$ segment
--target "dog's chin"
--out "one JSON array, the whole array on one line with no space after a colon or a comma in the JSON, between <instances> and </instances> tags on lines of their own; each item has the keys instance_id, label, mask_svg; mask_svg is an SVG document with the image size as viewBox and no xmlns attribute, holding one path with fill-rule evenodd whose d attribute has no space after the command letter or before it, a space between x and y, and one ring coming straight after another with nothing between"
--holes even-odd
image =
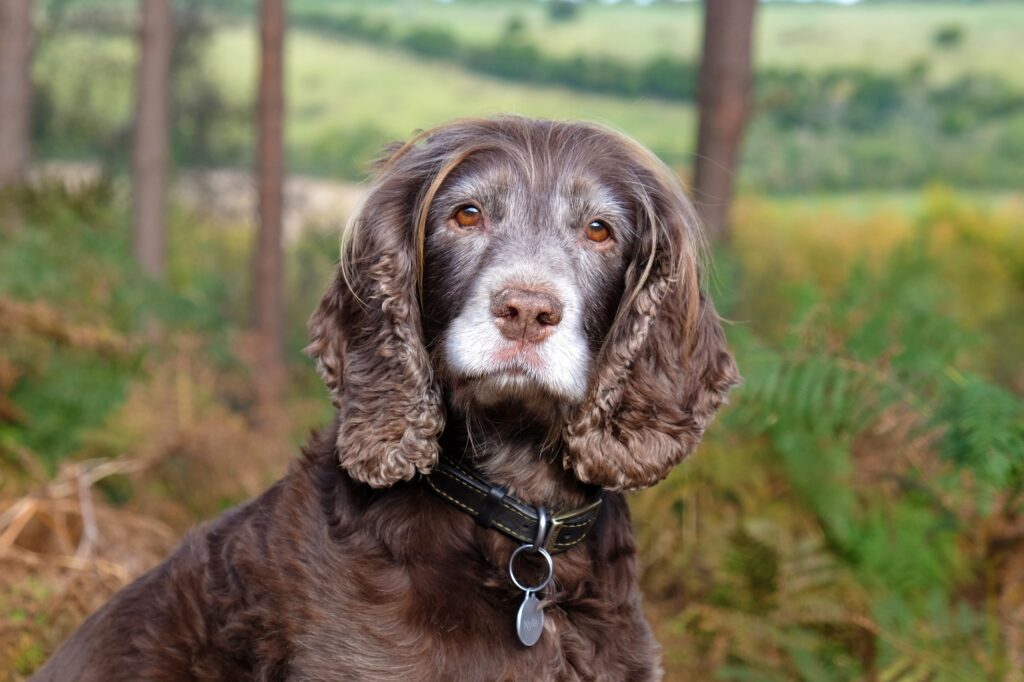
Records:
<instances>
[{"instance_id":1,"label":"dog's chin","mask_svg":"<svg viewBox=\"0 0 1024 682\"><path fill-rule=\"evenodd\" d=\"M577 403L582 397L567 389L532 373L516 369L497 371L477 376L467 376L457 377L453 383L453 401L456 406L468 411L474 407L486 409L501 406L511 406L523 409L532 413L549 414L566 406Z\"/></svg>"}]
</instances>

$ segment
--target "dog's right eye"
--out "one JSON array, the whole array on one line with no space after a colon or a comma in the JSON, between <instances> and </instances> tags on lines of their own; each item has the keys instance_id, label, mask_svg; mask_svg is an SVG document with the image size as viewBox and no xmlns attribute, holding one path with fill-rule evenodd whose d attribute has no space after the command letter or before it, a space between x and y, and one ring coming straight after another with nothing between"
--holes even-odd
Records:
<instances>
[{"instance_id":1,"label":"dog's right eye","mask_svg":"<svg viewBox=\"0 0 1024 682\"><path fill-rule=\"evenodd\" d=\"M469 205L465 205L456 210L452 217L459 226L465 228L471 228L479 226L482 216L480 209L475 206Z\"/></svg>"},{"instance_id":2,"label":"dog's right eye","mask_svg":"<svg viewBox=\"0 0 1024 682\"><path fill-rule=\"evenodd\" d=\"M594 220L587 225L585 233L588 239L593 242L599 243L604 242L611 237L610 227L602 220Z\"/></svg>"}]
</instances>

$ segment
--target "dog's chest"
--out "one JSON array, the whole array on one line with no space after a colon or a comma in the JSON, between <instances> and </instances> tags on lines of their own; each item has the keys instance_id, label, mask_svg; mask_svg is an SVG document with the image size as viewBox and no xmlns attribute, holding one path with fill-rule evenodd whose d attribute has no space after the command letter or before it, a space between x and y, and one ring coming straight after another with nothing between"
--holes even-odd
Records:
<instances>
[{"instance_id":1,"label":"dog's chest","mask_svg":"<svg viewBox=\"0 0 1024 682\"><path fill-rule=\"evenodd\" d=\"M449 586L433 594L423 590L419 594L392 592L363 593L381 599L370 599L359 605L351 604L351 593L330 606L323 600L301 637L291 668L298 679L435 680L654 680L655 656L648 642L635 642L622 631L647 631L636 612L623 621L623 611L610 614L608 620L581 615L571 603L546 608L543 634L535 646L525 647L515 635L515 617L518 604L503 594L490 594L464 584L459 590Z\"/></svg>"}]
</instances>

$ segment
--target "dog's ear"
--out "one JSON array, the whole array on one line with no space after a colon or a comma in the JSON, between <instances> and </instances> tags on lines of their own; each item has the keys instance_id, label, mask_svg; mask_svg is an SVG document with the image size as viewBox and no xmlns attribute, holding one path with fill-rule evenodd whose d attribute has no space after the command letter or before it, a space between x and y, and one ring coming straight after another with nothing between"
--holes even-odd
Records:
<instances>
[{"instance_id":1,"label":"dog's ear","mask_svg":"<svg viewBox=\"0 0 1024 682\"><path fill-rule=\"evenodd\" d=\"M313 357L340 413L338 448L341 466L354 478L375 487L385 487L431 469L438 457L437 437L444 425L442 399L434 381L422 336L419 295L421 204L428 201L429 174L409 158L387 161L343 236L341 262L309 324L311 340L306 350ZM405 148L396 155L414 156Z\"/></svg>"},{"instance_id":2,"label":"dog's ear","mask_svg":"<svg viewBox=\"0 0 1024 682\"><path fill-rule=\"evenodd\" d=\"M637 211L641 243L627 273L626 292L613 325L601 351L589 394L565 429L567 448L565 463L581 480L618 490L643 488L660 481L695 448L717 409L725 402L726 394L740 379L735 363L727 349L719 317L711 301L701 293L698 269L699 233L693 210L672 175L652 158L637 168L635 187L644 187Z\"/></svg>"}]
</instances>

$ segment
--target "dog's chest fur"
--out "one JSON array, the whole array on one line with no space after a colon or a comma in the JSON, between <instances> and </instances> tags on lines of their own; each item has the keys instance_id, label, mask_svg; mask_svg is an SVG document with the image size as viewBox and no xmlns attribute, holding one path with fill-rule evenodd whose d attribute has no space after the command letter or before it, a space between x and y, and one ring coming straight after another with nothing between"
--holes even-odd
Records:
<instances>
[{"instance_id":1,"label":"dog's chest fur","mask_svg":"<svg viewBox=\"0 0 1024 682\"><path fill-rule=\"evenodd\" d=\"M649 637L636 638L639 611L621 606L602 617L570 604L547 607L545 633L535 647L524 648L514 636L513 619L518 604L504 595L488 595L470 585L444 581L433 594L388 592L389 604L352 606L349 595L331 598L298 639L298 647L291 669L298 678L335 680L342 670L356 679L379 680L646 680L656 679L652 644ZM332 622L332 613L345 613L344 622ZM417 620L406 618L417 613Z\"/></svg>"},{"instance_id":2,"label":"dog's chest fur","mask_svg":"<svg viewBox=\"0 0 1024 682\"><path fill-rule=\"evenodd\" d=\"M656 647L641 613L627 510L622 496L612 495L586 543L556 557L555 577L548 589L545 632L537 645L526 649L516 638L513 620L523 595L509 583L505 566L514 541L473 524L473 520L415 482L379 492L354 483L338 468L336 453L325 449L331 437L319 439L322 453L311 452L289 475L255 501L191 533L172 557L115 597L82 628L89 638L75 634L40 674L39 679L66 679L71 671L91 670L85 679L434 680L647 680L659 678Z\"/></svg>"},{"instance_id":3,"label":"dog's chest fur","mask_svg":"<svg viewBox=\"0 0 1024 682\"><path fill-rule=\"evenodd\" d=\"M523 647L515 636L514 619L523 595L510 584L506 569L508 555L516 543L494 531L477 528L469 517L418 485L405 486L361 500L354 494L359 519L352 525L343 518L351 502L345 490L333 498L321 484L321 506L335 509L326 522L351 559L334 563L334 572L306 582L311 609L302 632L297 635L291 670L299 677L336 680L340 669L363 679L516 680L647 680L657 678L656 649L640 610L628 516L622 496L613 496L591 542L556 557L555 580L547 592L554 602L547 606L544 636L534 647Z\"/></svg>"}]
</instances>

